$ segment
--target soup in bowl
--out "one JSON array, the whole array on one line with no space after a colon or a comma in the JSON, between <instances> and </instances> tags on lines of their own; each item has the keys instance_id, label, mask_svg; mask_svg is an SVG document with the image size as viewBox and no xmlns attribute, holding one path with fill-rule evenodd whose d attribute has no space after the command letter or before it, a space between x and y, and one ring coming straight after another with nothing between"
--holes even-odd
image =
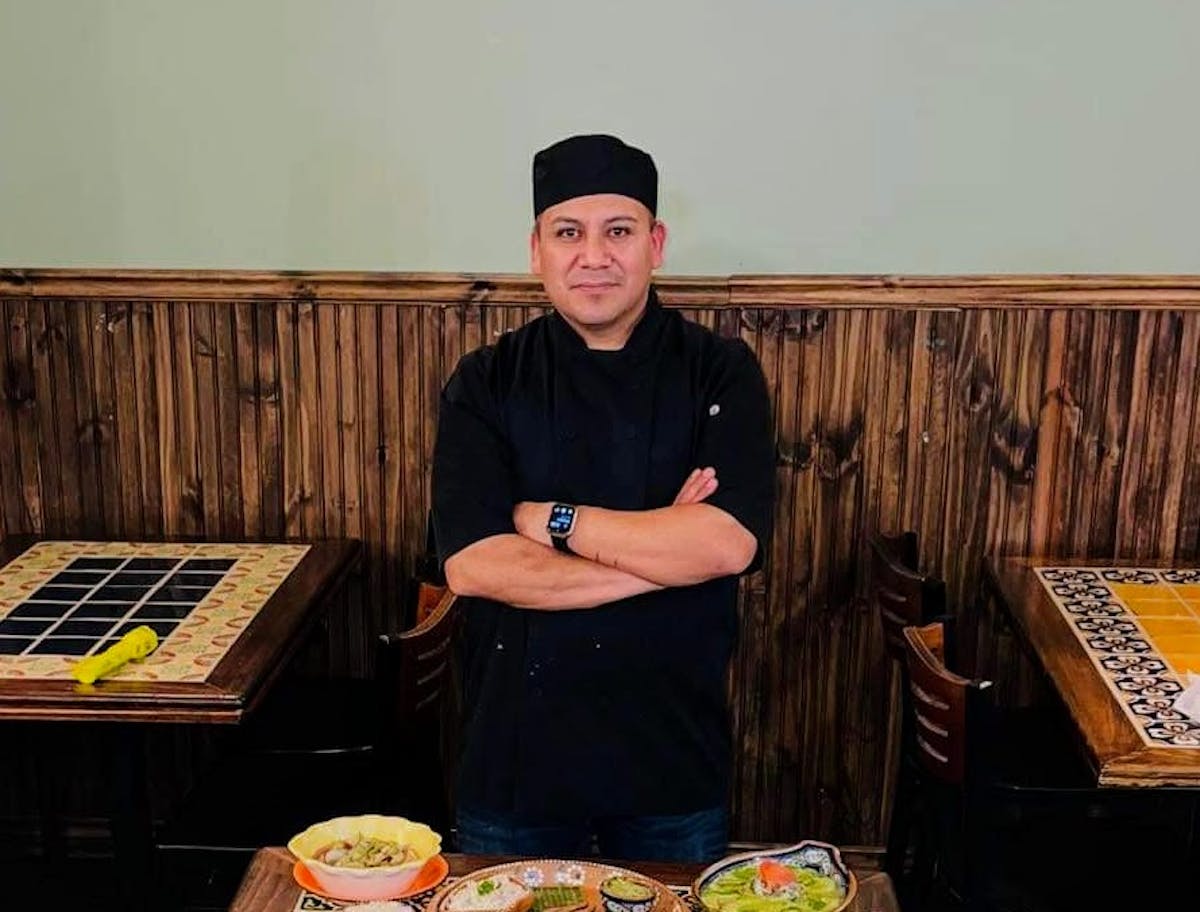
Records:
<instances>
[{"instance_id":1,"label":"soup in bowl","mask_svg":"<svg viewBox=\"0 0 1200 912\"><path fill-rule=\"evenodd\" d=\"M288 848L306 867L321 890L336 898L367 900L396 898L411 886L429 861L440 853L442 837L427 826L401 817L369 814L335 818L312 825L288 841Z\"/></svg>"}]
</instances>

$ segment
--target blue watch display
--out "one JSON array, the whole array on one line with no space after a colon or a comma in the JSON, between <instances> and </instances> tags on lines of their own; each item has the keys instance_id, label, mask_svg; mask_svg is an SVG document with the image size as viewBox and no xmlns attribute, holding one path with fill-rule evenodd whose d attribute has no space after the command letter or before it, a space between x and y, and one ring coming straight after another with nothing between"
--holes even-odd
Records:
<instances>
[{"instance_id":1,"label":"blue watch display","mask_svg":"<svg viewBox=\"0 0 1200 912\"><path fill-rule=\"evenodd\" d=\"M567 538L573 533L577 512L575 505L556 503L552 505L549 519L547 523L547 531L555 548L560 551L569 553L570 549L567 544Z\"/></svg>"}]
</instances>

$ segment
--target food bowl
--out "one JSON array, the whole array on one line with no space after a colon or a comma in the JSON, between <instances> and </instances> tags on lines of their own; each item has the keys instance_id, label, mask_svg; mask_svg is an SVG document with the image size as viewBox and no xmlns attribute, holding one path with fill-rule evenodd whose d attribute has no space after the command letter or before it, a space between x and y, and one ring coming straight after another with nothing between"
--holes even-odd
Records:
<instances>
[{"instance_id":1,"label":"food bowl","mask_svg":"<svg viewBox=\"0 0 1200 912\"><path fill-rule=\"evenodd\" d=\"M364 901L396 898L410 887L428 862L440 853L441 836L426 825L400 817L368 814L335 818L312 825L289 840L287 847L303 864L322 891L334 898ZM349 866L355 859L344 856L342 864L330 864L317 856L339 842L352 843L359 849L377 844L367 840L384 840L409 849L409 859L401 863L373 864L370 858L364 859L369 866Z\"/></svg>"},{"instance_id":2,"label":"food bowl","mask_svg":"<svg viewBox=\"0 0 1200 912\"><path fill-rule=\"evenodd\" d=\"M795 902L798 894L811 902L805 907L817 912L841 912L852 902L857 892L857 880L843 861L837 848L825 842L806 840L784 848L738 854L725 858L705 869L693 882L693 893L707 912L751 912L776 912Z\"/></svg>"},{"instance_id":3,"label":"food bowl","mask_svg":"<svg viewBox=\"0 0 1200 912\"><path fill-rule=\"evenodd\" d=\"M638 878L632 877L626 874L617 874L606 878L600 882L599 888L605 912L648 912L655 904L658 894L654 887Z\"/></svg>"}]
</instances>

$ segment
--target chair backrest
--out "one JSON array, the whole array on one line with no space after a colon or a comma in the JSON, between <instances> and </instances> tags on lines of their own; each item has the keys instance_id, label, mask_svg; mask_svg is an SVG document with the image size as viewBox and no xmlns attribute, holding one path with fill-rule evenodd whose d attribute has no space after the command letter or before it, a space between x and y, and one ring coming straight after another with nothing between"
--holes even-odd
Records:
<instances>
[{"instance_id":1,"label":"chair backrest","mask_svg":"<svg viewBox=\"0 0 1200 912\"><path fill-rule=\"evenodd\" d=\"M914 533L905 533L898 537L873 536L870 541L870 576L868 599L881 621L886 654L895 662L903 666L905 659L903 629L908 626L922 626L946 614L945 586L941 580L921 574L904 562L911 558L915 564L916 537Z\"/></svg>"},{"instance_id":2,"label":"chair backrest","mask_svg":"<svg viewBox=\"0 0 1200 912\"><path fill-rule=\"evenodd\" d=\"M903 567L914 572L919 572L919 540L916 532L911 530L892 535L877 531L872 539L884 554Z\"/></svg>"},{"instance_id":3,"label":"chair backrest","mask_svg":"<svg viewBox=\"0 0 1200 912\"><path fill-rule=\"evenodd\" d=\"M987 698L990 682L971 680L947 670L944 660L944 627L940 622L919 627L911 626L904 629L909 688L914 717L914 740L916 757L924 774L949 785L967 786L969 773L969 742L973 720L977 718Z\"/></svg>"},{"instance_id":4,"label":"chair backrest","mask_svg":"<svg viewBox=\"0 0 1200 912\"><path fill-rule=\"evenodd\" d=\"M379 666L382 678L392 690L390 696L392 707L390 724L405 730L440 716L443 697L449 686L451 675L451 651L458 614L456 610L456 595L446 588L430 587L427 598L437 595L436 604L413 629L396 634L385 634L380 637Z\"/></svg>"},{"instance_id":5,"label":"chair backrest","mask_svg":"<svg viewBox=\"0 0 1200 912\"><path fill-rule=\"evenodd\" d=\"M918 627L907 627L903 632L906 651L908 685L913 715L913 750L920 774L922 838L913 870L914 889L923 899L918 907L942 907L943 903L928 903L932 891L957 898L956 904L968 909L979 908L981 884L991 864L990 832L980 808L990 783L988 752L991 746L990 710L992 693L990 682L965 678L950 671L944 662L945 630L940 622Z\"/></svg>"}]
</instances>

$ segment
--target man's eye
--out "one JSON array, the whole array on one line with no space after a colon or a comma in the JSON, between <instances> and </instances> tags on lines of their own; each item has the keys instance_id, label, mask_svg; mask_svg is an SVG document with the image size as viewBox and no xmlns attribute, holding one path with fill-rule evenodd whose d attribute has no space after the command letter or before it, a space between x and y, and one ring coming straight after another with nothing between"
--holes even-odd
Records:
<instances>
[{"instance_id":1,"label":"man's eye","mask_svg":"<svg viewBox=\"0 0 1200 912\"><path fill-rule=\"evenodd\" d=\"M578 236L578 230L574 228L564 227L556 230L556 237L566 239L573 239Z\"/></svg>"},{"instance_id":2,"label":"man's eye","mask_svg":"<svg viewBox=\"0 0 1200 912\"><path fill-rule=\"evenodd\" d=\"M613 226L610 230L610 235L614 237L625 237L631 234L630 229L626 226Z\"/></svg>"}]
</instances>

